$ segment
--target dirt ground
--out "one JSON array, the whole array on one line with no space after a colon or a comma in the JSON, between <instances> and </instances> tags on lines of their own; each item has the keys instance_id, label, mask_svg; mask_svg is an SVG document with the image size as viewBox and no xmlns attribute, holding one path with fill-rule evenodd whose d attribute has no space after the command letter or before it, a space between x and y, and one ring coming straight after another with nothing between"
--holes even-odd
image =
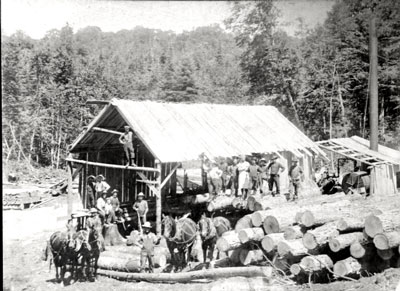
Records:
<instances>
[{"instance_id":1,"label":"dirt ground","mask_svg":"<svg viewBox=\"0 0 400 291\"><path fill-rule=\"evenodd\" d=\"M59 197L53 202L43 207L29 210L11 210L3 211L3 290L97 290L161 290L165 291L174 290L196 291L207 290L221 290L225 291L232 290L238 291L245 290L269 290L273 291L294 290L322 290L326 291L351 290L361 291L390 290L400 291L400 269L388 269L384 273L361 279L355 282L345 281L335 282L328 284L317 284L307 285L284 284L279 279L268 282L262 278L254 278L250 279L244 278L225 279L207 283L183 284L154 284L143 282L124 282L105 277L99 276L96 282L77 282L71 285L64 287L55 282L55 271L53 267L49 273L49 263L41 260L41 253L46 241L54 231L64 229L67 216L66 202L65 197Z\"/></svg>"}]
</instances>

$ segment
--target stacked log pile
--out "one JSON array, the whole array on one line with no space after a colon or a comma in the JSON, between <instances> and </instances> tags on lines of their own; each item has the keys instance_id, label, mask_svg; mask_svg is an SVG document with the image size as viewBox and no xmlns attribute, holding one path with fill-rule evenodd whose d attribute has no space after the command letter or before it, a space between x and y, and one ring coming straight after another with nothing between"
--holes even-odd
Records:
<instances>
[{"instance_id":1,"label":"stacked log pile","mask_svg":"<svg viewBox=\"0 0 400 291\"><path fill-rule=\"evenodd\" d=\"M396 197L383 201L376 198L368 200L354 196L345 196L342 193L328 196L314 197L314 201L294 203L283 202L277 197L278 206L272 197L264 198L251 195L246 206L255 212L244 216L238 221L234 229L218 239L216 246L219 251L230 253L241 265L274 264L290 275L299 279L311 276L316 282L320 278L356 278L363 274L378 272L389 267L400 267L400 199ZM256 208L257 202L263 206Z\"/></svg>"}]
</instances>

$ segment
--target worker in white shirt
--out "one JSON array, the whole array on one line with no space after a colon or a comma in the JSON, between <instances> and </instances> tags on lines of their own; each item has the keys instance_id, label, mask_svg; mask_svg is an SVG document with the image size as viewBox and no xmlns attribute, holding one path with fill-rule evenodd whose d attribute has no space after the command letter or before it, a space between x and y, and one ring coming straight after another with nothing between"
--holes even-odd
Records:
<instances>
[{"instance_id":1,"label":"worker in white shirt","mask_svg":"<svg viewBox=\"0 0 400 291\"><path fill-rule=\"evenodd\" d=\"M219 195L221 190L222 184L222 177L223 171L219 168L217 163L216 161L212 161L212 166L210 172L209 172L211 183L213 187L212 193L209 194Z\"/></svg>"},{"instance_id":2,"label":"worker in white shirt","mask_svg":"<svg viewBox=\"0 0 400 291\"><path fill-rule=\"evenodd\" d=\"M97 200L96 207L98 210L99 215L102 222L104 224L106 216L106 199L107 195L104 191L101 198L100 196Z\"/></svg>"},{"instance_id":3,"label":"worker in white shirt","mask_svg":"<svg viewBox=\"0 0 400 291\"><path fill-rule=\"evenodd\" d=\"M96 199L103 197L103 193L107 194L108 190L110 189L110 185L105 181L105 177L101 174L96 177L95 192L96 190Z\"/></svg>"},{"instance_id":4,"label":"worker in white shirt","mask_svg":"<svg viewBox=\"0 0 400 291\"><path fill-rule=\"evenodd\" d=\"M122 134L121 135L119 139L120 143L123 144L124 149L128 163L127 162L127 166L132 166L134 163L135 153L134 155L133 140L133 134L131 130L130 132L130 127L128 126L124 126L125 132Z\"/></svg>"}]
</instances>

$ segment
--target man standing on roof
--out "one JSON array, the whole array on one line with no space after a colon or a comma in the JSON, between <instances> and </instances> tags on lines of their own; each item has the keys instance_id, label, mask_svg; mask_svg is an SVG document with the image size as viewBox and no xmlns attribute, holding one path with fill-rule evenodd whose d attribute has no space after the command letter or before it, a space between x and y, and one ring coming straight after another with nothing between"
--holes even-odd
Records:
<instances>
[{"instance_id":1,"label":"man standing on roof","mask_svg":"<svg viewBox=\"0 0 400 291\"><path fill-rule=\"evenodd\" d=\"M274 184L275 184L276 190L276 195L280 195L280 182L279 178L280 174L280 169L282 173L285 169L282 164L277 161L278 157L277 155L272 156L272 160L266 169L270 170L269 189L269 190L272 194L272 196L276 196L273 192L272 193Z\"/></svg>"},{"instance_id":2,"label":"man standing on roof","mask_svg":"<svg viewBox=\"0 0 400 291\"><path fill-rule=\"evenodd\" d=\"M120 143L123 144L124 149L126 156L128 162L126 166L132 166L134 163L135 153L134 155L133 140L133 134L130 130L130 127L128 126L124 126L125 132L122 134L121 135L119 139Z\"/></svg>"},{"instance_id":3,"label":"man standing on roof","mask_svg":"<svg viewBox=\"0 0 400 291\"><path fill-rule=\"evenodd\" d=\"M298 198L298 190L302 181L304 180L304 175L302 167L301 168L298 164L298 160L295 156L292 160L293 165L292 166L289 171L289 178L294 190L294 194L292 198L293 201Z\"/></svg>"},{"instance_id":4,"label":"man standing on roof","mask_svg":"<svg viewBox=\"0 0 400 291\"><path fill-rule=\"evenodd\" d=\"M137 198L138 200L134 203L133 208L137 213L140 219L141 220L137 222L140 223L147 222L147 214L149 209L148 208L148 204L146 200L144 200L144 194L141 192L140 191Z\"/></svg>"}]
</instances>

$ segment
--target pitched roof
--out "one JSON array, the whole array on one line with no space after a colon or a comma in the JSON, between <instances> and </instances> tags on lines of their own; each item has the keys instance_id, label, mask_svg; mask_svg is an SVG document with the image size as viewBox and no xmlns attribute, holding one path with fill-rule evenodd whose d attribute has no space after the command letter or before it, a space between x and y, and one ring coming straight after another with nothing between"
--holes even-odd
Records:
<instances>
[{"instance_id":1,"label":"pitched roof","mask_svg":"<svg viewBox=\"0 0 400 291\"><path fill-rule=\"evenodd\" d=\"M400 165L400 151L389 148L382 145L378 145L378 152L369 149L369 141L358 136L353 136L348 138L343 138L329 139L331 140L317 142L320 146L326 149L360 161L372 164L387 163Z\"/></svg>"},{"instance_id":2,"label":"pitched roof","mask_svg":"<svg viewBox=\"0 0 400 291\"><path fill-rule=\"evenodd\" d=\"M303 154L298 150L302 150L308 154L324 154L321 149L287 119L274 106L247 106L231 105L162 103L147 101L137 101L113 99L90 124L87 130L81 134L73 144L71 149L71 153L91 144L103 144L101 145L118 144L118 138L111 138L106 139L95 135L91 128L100 127L117 130L121 130L125 124L129 125L135 133L153 154L157 158L162 162L180 162L198 159L200 154L204 153L209 157L226 157L240 154L263 153L270 153L282 151L290 151L297 155Z\"/></svg>"}]
</instances>

